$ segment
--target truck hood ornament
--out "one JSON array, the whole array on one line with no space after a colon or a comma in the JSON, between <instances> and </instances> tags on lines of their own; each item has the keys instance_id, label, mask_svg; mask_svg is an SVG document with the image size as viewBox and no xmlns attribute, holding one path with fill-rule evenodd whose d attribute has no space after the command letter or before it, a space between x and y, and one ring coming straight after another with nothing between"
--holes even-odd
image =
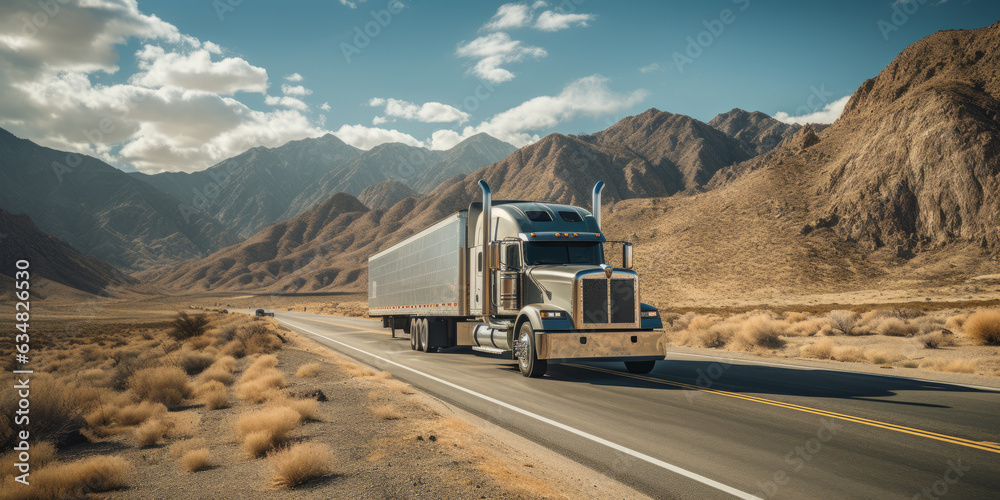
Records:
<instances>
[{"instance_id":1,"label":"truck hood ornament","mask_svg":"<svg viewBox=\"0 0 1000 500\"><path fill-rule=\"evenodd\" d=\"M601 267L604 271L604 273L607 279L611 279L614 269L613 267L606 264L601 264Z\"/></svg>"}]
</instances>

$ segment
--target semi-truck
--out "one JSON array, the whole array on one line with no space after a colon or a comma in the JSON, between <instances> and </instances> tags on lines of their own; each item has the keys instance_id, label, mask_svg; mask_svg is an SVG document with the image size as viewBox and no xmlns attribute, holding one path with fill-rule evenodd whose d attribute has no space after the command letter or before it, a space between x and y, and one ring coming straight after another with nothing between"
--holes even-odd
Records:
<instances>
[{"instance_id":1,"label":"semi-truck","mask_svg":"<svg viewBox=\"0 0 1000 500\"><path fill-rule=\"evenodd\" d=\"M640 301L639 275L633 268L633 244L621 241L621 266L613 267L605 262L605 245L609 243L600 226L602 181L593 186L591 210L558 203L493 200L488 182L479 180L482 199L371 257L368 261L369 316L379 318L394 338L397 330L409 335L411 349L429 353L456 346L469 346L476 351L509 357L518 362L520 373L527 377L542 377L549 363L573 360L623 361L629 373L648 373L666 353L658 309Z\"/></svg>"}]
</instances>

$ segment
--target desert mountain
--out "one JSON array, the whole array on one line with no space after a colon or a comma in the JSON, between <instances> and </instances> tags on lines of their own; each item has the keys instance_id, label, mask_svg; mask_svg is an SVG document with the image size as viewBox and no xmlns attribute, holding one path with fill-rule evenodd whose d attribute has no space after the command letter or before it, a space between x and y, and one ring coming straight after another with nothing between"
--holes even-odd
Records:
<instances>
[{"instance_id":1,"label":"desert mountain","mask_svg":"<svg viewBox=\"0 0 1000 500\"><path fill-rule=\"evenodd\" d=\"M27 215L16 215L0 208L0 274L14 278L16 271L15 264L18 259L29 259L29 271L33 277L42 277L91 294L101 293L109 286L126 284L132 281L113 266L95 257L83 255L66 242L41 232Z\"/></svg>"},{"instance_id":2,"label":"desert mountain","mask_svg":"<svg viewBox=\"0 0 1000 500\"><path fill-rule=\"evenodd\" d=\"M262 288L284 292L363 286L368 256L411 235L448 214L464 208L480 196L476 183L481 177L490 183L497 199L540 199L589 206L594 183L602 178L608 185L604 197L610 201L629 198L657 196L697 189L720 168L748 157L737 141L707 125L687 117L650 110L637 117L630 117L605 131L584 138L554 134L518 150L501 161L468 175L458 174L440 184L438 188L421 198L401 197L387 209L375 208L363 215L340 194L284 223L266 228L246 242L164 273L150 272L143 275L162 286L183 289L243 289ZM311 228L333 224L333 229L316 229L311 232L317 240L290 246L281 242L289 227L299 227L307 221ZM365 198L389 189L394 185L383 181L368 190ZM406 146L390 144L381 149L405 150ZM261 246L276 249L276 253L257 251ZM329 202L341 209L330 211ZM707 151L715 146L722 151Z\"/></svg>"},{"instance_id":3,"label":"desert mountain","mask_svg":"<svg viewBox=\"0 0 1000 500\"><path fill-rule=\"evenodd\" d=\"M406 198L420 195L407 185L397 180L385 180L369 187L362 191L358 198L364 205L371 209L386 209Z\"/></svg>"},{"instance_id":4,"label":"desert mountain","mask_svg":"<svg viewBox=\"0 0 1000 500\"><path fill-rule=\"evenodd\" d=\"M182 204L179 200L152 187L95 158L45 148L0 129L0 208L16 213L25 213L45 232L67 242L84 254L93 255L116 266L127 269L137 269L167 262L200 257L237 241L226 229L212 218L184 214L179 208Z\"/></svg>"},{"instance_id":5,"label":"desert mountain","mask_svg":"<svg viewBox=\"0 0 1000 500\"><path fill-rule=\"evenodd\" d=\"M783 141L791 137L802 126L795 124L789 124L783 123L760 111L748 112L739 108L735 108L730 111L719 115L708 122L710 126L739 141L747 153L754 156L769 152L777 147Z\"/></svg>"},{"instance_id":6,"label":"desert mountain","mask_svg":"<svg viewBox=\"0 0 1000 500\"><path fill-rule=\"evenodd\" d=\"M306 189L292 201L284 217L289 218L306 210L335 193L344 192L358 197L365 188L386 180L398 180L419 193L429 193L446 180L458 174L468 174L503 159L515 151L515 147L485 134L478 134L465 140L446 151L437 151L395 143L389 143L374 147L351 162L330 171L315 183L311 189Z\"/></svg>"},{"instance_id":7,"label":"desert mountain","mask_svg":"<svg viewBox=\"0 0 1000 500\"><path fill-rule=\"evenodd\" d=\"M191 209L202 211L225 225L241 237L249 237L265 226L291 218L338 192L358 195L367 187L389 179L398 179L418 191L428 191L456 173L467 173L500 160L516 148L484 134L472 137L446 151L435 151L398 144L385 144L366 151L355 148L329 134L322 137L293 141L276 148L256 147L202 171L191 173L130 174L185 201Z\"/></svg>"}]
</instances>

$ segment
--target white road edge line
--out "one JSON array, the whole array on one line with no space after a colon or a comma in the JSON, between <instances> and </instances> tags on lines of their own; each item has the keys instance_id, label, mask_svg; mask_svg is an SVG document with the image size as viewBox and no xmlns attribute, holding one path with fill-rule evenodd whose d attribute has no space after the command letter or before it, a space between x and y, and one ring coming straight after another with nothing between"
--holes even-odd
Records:
<instances>
[{"instance_id":1,"label":"white road edge line","mask_svg":"<svg viewBox=\"0 0 1000 500\"><path fill-rule=\"evenodd\" d=\"M389 364L422 376L439 383L547 424L600 444L701 483L739 498L750 500L762 500L761 498L731 487L698 474L660 460L586 432L480 393L396 362L304 328L279 319L280 321L313 335L361 353Z\"/></svg>"}]
</instances>

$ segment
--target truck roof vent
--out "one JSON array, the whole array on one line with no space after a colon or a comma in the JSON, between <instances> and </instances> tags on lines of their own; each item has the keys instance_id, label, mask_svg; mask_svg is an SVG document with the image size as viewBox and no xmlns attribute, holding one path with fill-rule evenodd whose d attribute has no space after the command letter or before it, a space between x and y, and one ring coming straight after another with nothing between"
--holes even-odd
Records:
<instances>
[{"instance_id":1,"label":"truck roof vent","mask_svg":"<svg viewBox=\"0 0 1000 500\"><path fill-rule=\"evenodd\" d=\"M582 218L577 212L571 211L559 211L559 214L563 221L571 223L578 222L583 222Z\"/></svg>"},{"instance_id":2,"label":"truck roof vent","mask_svg":"<svg viewBox=\"0 0 1000 500\"><path fill-rule=\"evenodd\" d=\"M525 215L532 221L537 222L551 222L552 218L548 212L539 210L529 210L525 211Z\"/></svg>"}]
</instances>

